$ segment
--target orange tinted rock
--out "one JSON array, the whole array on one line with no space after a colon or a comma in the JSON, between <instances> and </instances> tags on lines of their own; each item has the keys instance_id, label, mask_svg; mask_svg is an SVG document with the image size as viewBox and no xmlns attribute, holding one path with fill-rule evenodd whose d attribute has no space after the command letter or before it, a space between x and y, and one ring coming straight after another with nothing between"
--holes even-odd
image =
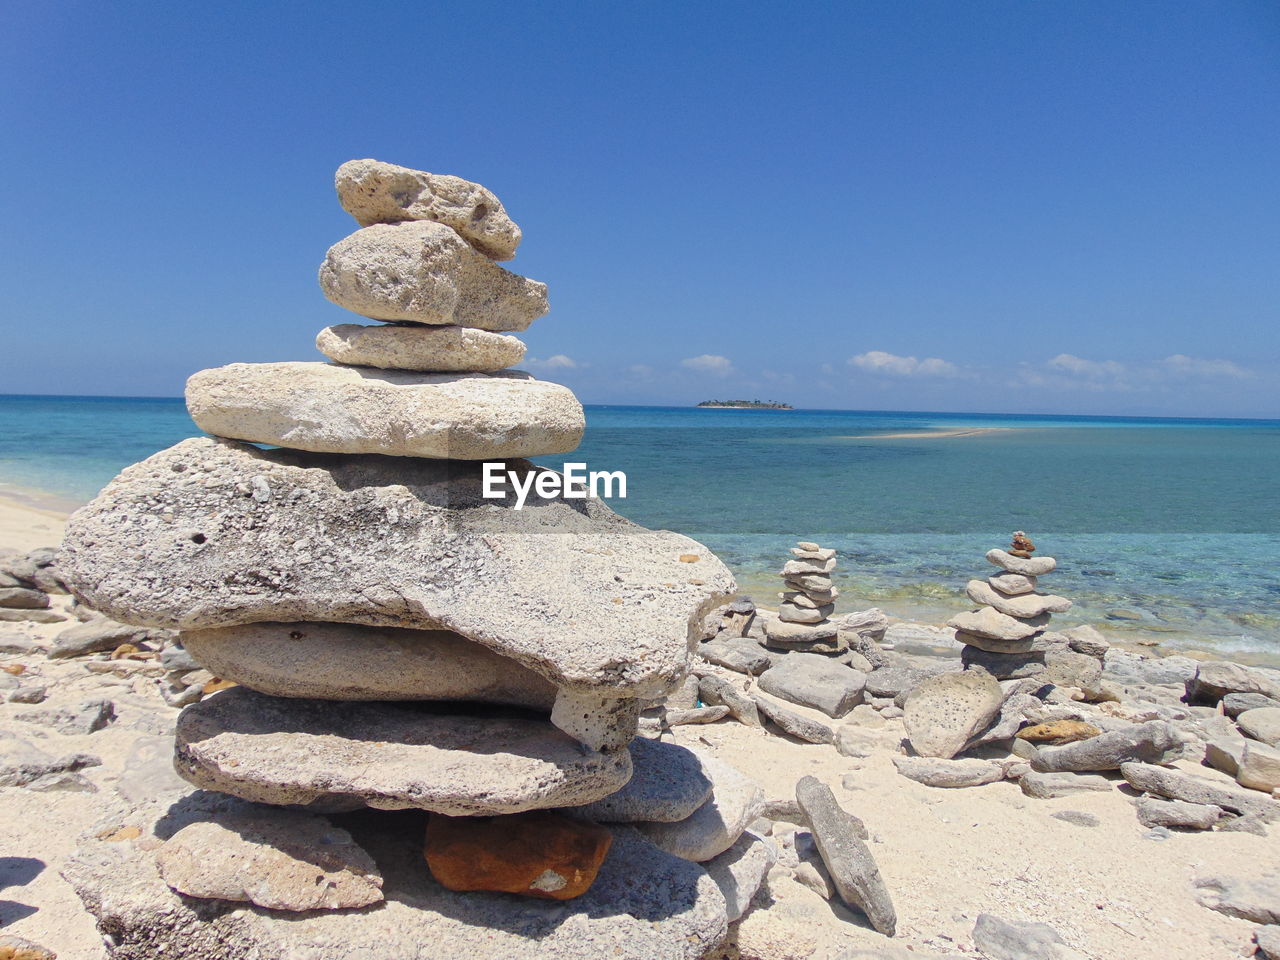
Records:
<instances>
[{"instance_id":1,"label":"orange tinted rock","mask_svg":"<svg viewBox=\"0 0 1280 960\"><path fill-rule=\"evenodd\" d=\"M1017 738L1031 742L1046 743L1053 745L1060 745L1092 738L1100 735L1102 730L1086 722L1077 720L1056 720L1024 728L1016 734Z\"/></svg>"},{"instance_id":2,"label":"orange tinted rock","mask_svg":"<svg viewBox=\"0 0 1280 960\"><path fill-rule=\"evenodd\" d=\"M1031 555L1036 549L1035 545L1026 535L1023 531L1017 531L1013 534L1011 546L1008 552L1012 555L1020 558L1029 559Z\"/></svg>"},{"instance_id":3,"label":"orange tinted rock","mask_svg":"<svg viewBox=\"0 0 1280 960\"><path fill-rule=\"evenodd\" d=\"M202 689L202 694L207 695L237 686L234 682L215 677L211 680L205 683Z\"/></svg>"},{"instance_id":4,"label":"orange tinted rock","mask_svg":"<svg viewBox=\"0 0 1280 960\"><path fill-rule=\"evenodd\" d=\"M565 900L579 896L590 888L612 844L612 834L602 826L547 812L538 811L497 817L452 817L436 814L430 817L426 833L425 857L433 877L446 888L457 891L499 891L539 898Z\"/></svg>"}]
</instances>

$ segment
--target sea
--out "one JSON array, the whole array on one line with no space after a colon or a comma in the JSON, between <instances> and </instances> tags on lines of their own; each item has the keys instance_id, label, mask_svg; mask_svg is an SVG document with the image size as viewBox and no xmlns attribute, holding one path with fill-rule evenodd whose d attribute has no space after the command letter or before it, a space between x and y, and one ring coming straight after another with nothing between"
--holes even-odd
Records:
<instances>
[{"instance_id":1,"label":"sea","mask_svg":"<svg viewBox=\"0 0 1280 960\"><path fill-rule=\"evenodd\" d=\"M614 510L647 527L672 529L706 543L734 570L742 590L767 605L776 600L779 570L796 540L815 540L838 551L839 612L878 606L893 616L935 623L971 606L964 596L965 581L993 573L983 554L1023 529L1059 566L1040 586L1076 602L1055 624L1091 623L1117 641L1157 645L1162 652L1203 651L1255 662L1280 663L1280 420L1170 419L814 410L708 409L685 407L588 406L585 440L574 454L538 459L557 470L567 461L627 475L627 497L609 501ZM198 431L180 399L0 396L0 492L68 510L88 500L122 468Z\"/></svg>"}]
</instances>

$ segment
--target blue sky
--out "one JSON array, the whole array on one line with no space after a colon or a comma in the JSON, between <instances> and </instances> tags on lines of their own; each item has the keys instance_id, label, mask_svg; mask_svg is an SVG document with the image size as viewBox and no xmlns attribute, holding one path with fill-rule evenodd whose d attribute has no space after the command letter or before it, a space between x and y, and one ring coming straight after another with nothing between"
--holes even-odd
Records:
<instances>
[{"instance_id":1,"label":"blue sky","mask_svg":"<svg viewBox=\"0 0 1280 960\"><path fill-rule=\"evenodd\" d=\"M355 228L333 198L332 172L344 160L366 156L477 180L496 192L525 233L513 270L549 283L553 311L527 331L532 370L573 387L585 402L684 403L712 397L778 398L806 408L1280 416L1280 9L1274 2L1209 2L487 3L46 3L10 5L0 43L0 218L0 392L177 395L191 371L237 360L319 359L311 343L319 327L351 318L321 296L314 275L327 247Z\"/></svg>"}]
</instances>

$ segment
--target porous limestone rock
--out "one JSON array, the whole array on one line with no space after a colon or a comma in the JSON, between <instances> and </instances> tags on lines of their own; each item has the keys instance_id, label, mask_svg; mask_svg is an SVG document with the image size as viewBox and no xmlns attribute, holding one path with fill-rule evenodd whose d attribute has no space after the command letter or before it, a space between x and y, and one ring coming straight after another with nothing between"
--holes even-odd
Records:
<instances>
[{"instance_id":1,"label":"porous limestone rock","mask_svg":"<svg viewBox=\"0 0 1280 960\"><path fill-rule=\"evenodd\" d=\"M965 748L972 739L988 727L998 714L1004 699L1000 686L992 676L984 671L965 671L935 675L924 680L912 688L905 701L903 721L913 749L922 756L950 759Z\"/></svg>"},{"instance_id":2,"label":"porous limestone rock","mask_svg":"<svg viewBox=\"0 0 1280 960\"><path fill-rule=\"evenodd\" d=\"M629 781L618 791L591 803L566 809L564 812L598 822L674 822L686 819L699 809L711 796L712 784L709 776L704 772L701 759L688 748L669 742L636 738L629 745L633 773Z\"/></svg>"},{"instance_id":3,"label":"porous limestone rock","mask_svg":"<svg viewBox=\"0 0 1280 960\"><path fill-rule=\"evenodd\" d=\"M992 564L999 567L1008 572L1022 575L1028 577L1038 577L1049 573L1056 568L1056 559L1046 556L1030 558L1015 557L1003 549L992 549L986 555L986 559Z\"/></svg>"},{"instance_id":4,"label":"porous limestone rock","mask_svg":"<svg viewBox=\"0 0 1280 960\"><path fill-rule=\"evenodd\" d=\"M1145 827L1173 827L1205 830L1215 826L1223 811L1216 806L1205 804L1196 804L1175 800L1163 800L1151 797L1143 797L1134 802L1139 822Z\"/></svg>"},{"instance_id":5,"label":"porous limestone rock","mask_svg":"<svg viewBox=\"0 0 1280 960\"><path fill-rule=\"evenodd\" d=\"M1036 577L1029 577L1019 574L1007 572L1001 572L987 578L987 583L1006 596L1016 596L1029 593L1035 590L1037 581Z\"/></svg>"},{"instance_id":6,"label":"porous limestone rock","mask_svg":"<svg viewBox=\"0 0 1280 960\"><path fill-rule=\"evenodd\" d=\"M365 454L462 460L496 460L569 452L577 447L586 424L581 405L567 387L536 379L524 372L436 374L354 367L317 362L283 362L275 363L235 363L198 372L187 380L186 401L191 417L201 429L216 436L321 453Z\"/></svg>"},{"instance_id":7,"label":"porous limestone rock","mask_svg":"<svg viewBox=\"0 0 1280 960\"><path fill-rule=\"evenodd\" d=\"M760 786L723 761L705 754L698 754L704 773L713 782L711 797L689 817L675 822L642 822L634 825L661 849L688 860L703 862L716 857L731 847L744 831L759 815L765 799Z\"/></svg>"},{"instance_id":8,"label":"porous limestone rock","mask_svg":"<svg viewBox=\"0 0 1280 960\"><path fill-rule=\"evenodd\" d=\"M451 372L468 371L492 373L518 364L526 354L526 345L516 337L452 325L440 327L404 324L371 325L343 324L325 328L317 335L316 346L320 352L338 363L386 369L428 372Z\"/></svg>"},{"instance_id":9,"label":"porous limestone rock","mask_svg":"<svg viewBox=\"0 0 1280 960\"><path fill-rule=\"evenodd\" d=\"M1022 619L1018 619L999 612L991 607L984 607L979 610L960 613L948 620L947 625L963 632L994 640L1013 641L1026 640L1040 633L1049 620L1045 617Z\"/></svg>"},{"instance_id":10,"label":"porous limestone rock","mask_svg":"<svg viewBox=\"0 0 1280 960\"><path fill-rule=\"evenodd\" d=\"M496 196L482 185L454 176L429 173L371 159L358 159L341 164L335 175L335 185L340 205L362 226L411 220L435 221L452 228L464 239L487 257L501 261L513 258L521 239L521 229L513 222Z\"/></svg>"},{"instance_id":11,"label":"porous limestone rock","mask_svg":"<svg viewBox=\"0 0 1280 960\"><path fill-rule=\"evenodd\" d=\"M185 708L177 721L175 767L193 785L262 803L309 806L316 812L335 812L367 806L387 810L418 808L458 816L511 813L592 802L619 790L631 776L630 754L625 750L606 754L590 751L544 721L472 715L432 713L409 705L381 703L352 703L274 698L237 686Z\"/></svg>"},{"instance_id":12,"label":"porous limestone rock","mask_svg":"<svg viewBox=\"0 0 1280 960\"><path fill-rule=\"evenodd\" d=\"M1265 821L1272 821L1280 811L1280 804L1252 790L1240 790L1184 772L1152 764L1139 762L1128 762L1121 765L1120 771L1128 783L1136 790L1190 803L1213 805L1242 816L1255 815Z\"/></svg>"},{"instance_id":13,"label":"porous limestone rock","mask_svg":"<svg viewBox=\"0 0 1280 960\"><path fill-rule=\"evenodd\" d=\"M453 631L508 656L561 687L605 687L617 696L662 697L684 676L695 624L736 587L729 571L701 544L675 533L649 531L617 516L602 501L531 496L517 512L513 498L484 499L479 465L408 458L338 457L257 448L228 441L193 438L128 468L69 522L61 561L66 579L83 601L122 621L184 629L211 628L263 621L329 621ZM537 467L516 461L508 469L537 472Z\"/></svg>"},{"instance_id":14,"label":"porous limestone rock","mask_svg":"<svg viewBox=\"0 0 1280 960\"><path fill-rule=\"evenodd\" d=\"M1064 613L1071 608L1072 602L1066 598L1036 593L1028 593L1021 596L1009 597L994 589L985 580L969 580L966 590L968 597L976 603L987 605L1010 617L1028 619L1051 613Z\"/></svg>"},{"instance_id":15,"label":"porous limestone rock","mask_svg":"<svg viewBox=\"0 0 1280 960\"><path fill-rule=\"evenodd\" d=\"M758 682L763 691L790 702L816 709L833 718L843 717L861 702L866 681L866 675L849 667L836 663L818 654L792 653L780 658L761 675Z\"/></svg>"},{"instance_id":16,"label":"porous limestone rock","mask_svg":"<svg viewBox=\"0 0 1280 960\"><path fill-rule=\"evenodd\" d=\"M350 834L321 817L291 811L246 809L186 825L167 840L156 856L158 871L168 885L180 893L196 898L249 902L268 909L294 911L358 908L382 901L382 879L372 858L352 840Z\"/></svg>"},{"instance_id":17,"label":"porous limestone rock","mask_svg":"<svg viewBox=\"0 0 1280 960\"><path fill-rule=\"evenodd\" d=\"M209 630L186 631L181 635L186 651L214 675L272 696L341 700L460 700L509 704L549 710L556 699L556 686L526 667L456 633L323 622L263 622Z\"/></svg>"},{"instance_id":18,"label":"porous limestone rock","mask_svg":"<svg viewBox=\"0 0 1280 960\"><path fill-rule=\"evenodd\" d=\"M1246 741L1243 747L1239 767L1235 775L1238 783L1249 788L1270 792L1280 787L1280 749L1255 741Z\"/></svg>"},{"instance_id":19,"label":"porous limestone rock","mask_svg":"<svg viewBox=\"0 0 1280 960\"><path fill-rule=\"evenodd\" d=\"M725 897L728 918L731 923L739 919L750 907L752 899L760 888L770 868L778 859L773 843L748 829L731 847L705 864L705 868Z\"/></svg>"},{"instance_id":20,"label":"porous limestone rock","mask_svg":"<svg viewBox=\"0 0 1280 960\"><path fill-rule=\"evenodd\" d=\"M415 221L392 224L375 224L357 231L330 247L318 275L324 296L339 306L372 319L442 325L450 324L497 332L523 330L548 311L547 285L504 270L471 247L451 228L429 221Z\"/></svg>"},{"instance_id":21,"label":"porous limestone rock","mask_svg":"<svg viewBox=\"0 0 1280 960\"><path fill-rule=\"evenodd\" d=\"M1236 718L1236 722L1243 733L1249 737L1270 746L1280 746L1280 707L1260 707L1241 712Z\"/></svg>"},{"instance_id":22,"label":"porous limestone rock","mask_svg":"<svg viewBox=\"0 0 1280 960\"><path fill-rule=\"evenodd\" d=\"M929 757L894 756L892 760L899 773L908 778L927 786L939 788L961 788L988 784L1004 779L1003 771L999 764L980 759L944 759Z\"/></svg>"},{"instance_id":23,"label":"porous limestone rock","mask_svg":"<svg viewBox=\"0 0 1280 960\"><path fill-rule=\"evenodd\" d=\"M773 722L786 733L798 739L817 744L829 744L834 742L835 736L831 728L817 721L812 720L786 708L762 696L753 695L752 698L761 713Z\"/></svg>"},{"instance_id":24,"label":"porous limestone rock","mask_svg":"<svg viewBox=\"0 0 1280 960\"><path fill-rule=\"evenodd\" d=\"M1039 772L1070 772L1115 770L1130 762L1139 762L1160 764L1173 761L1181 754L1184 742L1170 722L1156 720L1104 733L1097 736L1060 746L1042 747L1031 761L1033 769Z\"/></svg>"}]
</instances>

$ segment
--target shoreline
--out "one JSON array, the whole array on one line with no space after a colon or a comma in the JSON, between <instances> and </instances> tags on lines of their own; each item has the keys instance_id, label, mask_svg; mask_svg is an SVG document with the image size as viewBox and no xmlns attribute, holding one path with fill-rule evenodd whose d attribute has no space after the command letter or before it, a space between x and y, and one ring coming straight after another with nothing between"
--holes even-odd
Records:
<instances>
[{"instance_id":1,"label":"shoreline","mask_svg":"<svg viewBox=\"0 0 1280 960\"><path fill-rule=\"evenodd\" d=\"M840 436L835 439L858 440L905 439L938 439L965 438L985 435L995 433L1021 432L1033 428L997 427L975 427L973 428L960 428L870 435L854 435Z\"/></svg>"},{"instance_id":2,"label":"shoreline","mask_svg":"<svg viewBox=\"0 0 1280 960\"><path fill-rule=\"evenodd\" d=\"M0 547L25 551L43 547L58 546L61 542L69 515L81 505L67 498L61 498L38 491L3 484L0 488Z\"/></svg>"}]
</instances>

